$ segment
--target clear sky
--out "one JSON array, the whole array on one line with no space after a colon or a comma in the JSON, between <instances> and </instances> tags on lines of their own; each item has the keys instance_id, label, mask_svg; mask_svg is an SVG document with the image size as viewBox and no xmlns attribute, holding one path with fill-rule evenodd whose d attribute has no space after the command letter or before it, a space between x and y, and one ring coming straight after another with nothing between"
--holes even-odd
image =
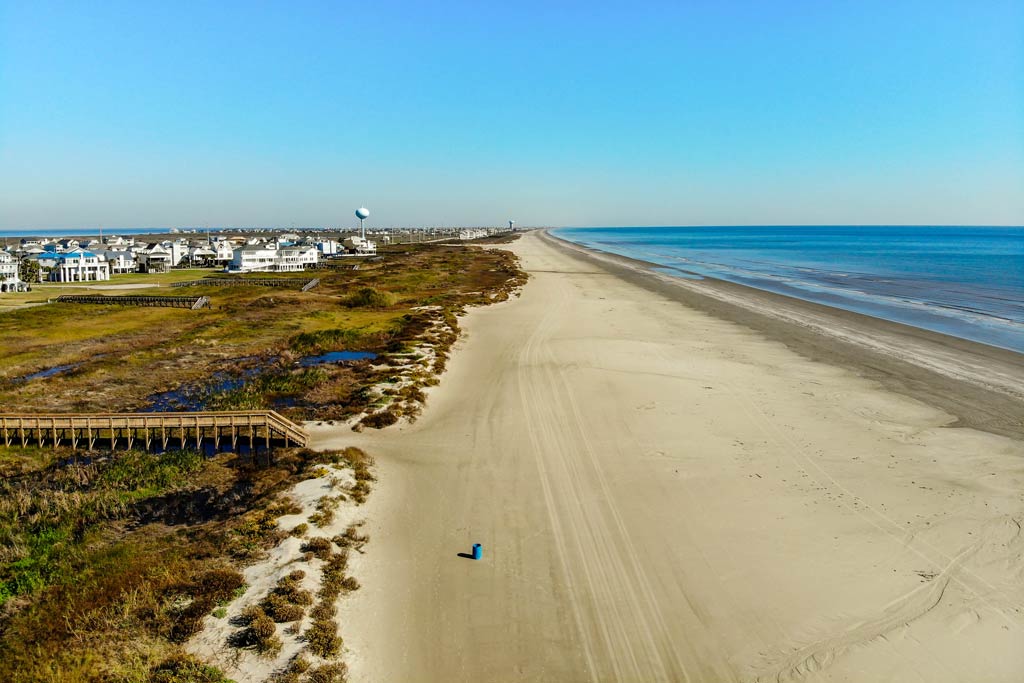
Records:
<instances>
[{"instance_id":1,"label":"clear sky","mask_svg":"<svg viewBox=\"0 0 1024 683\"><path fill-rule=\"evenodd\" d=\"M398 2L379 0L354 2L22 1L0 0L0 229L43 228L356 224L352 210L365 203L375 225L497 225L512 217L522 225L651 225L819 223L1024 224L1024 2L931 0L631 2Z\"/></svg>"}]
</instances>

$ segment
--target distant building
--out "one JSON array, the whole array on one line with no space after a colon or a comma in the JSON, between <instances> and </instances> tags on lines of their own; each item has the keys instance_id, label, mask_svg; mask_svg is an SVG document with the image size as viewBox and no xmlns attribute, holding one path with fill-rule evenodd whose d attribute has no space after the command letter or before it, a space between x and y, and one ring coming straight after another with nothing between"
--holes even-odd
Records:
<instances>
[{"instance_id":1,"label":"distant building","mask_svg":"<svg viewBox=\"0 0 1024 683\"><path fill-rule=\"evenodd\" d=\"M169 271L173 263L171 251L159 244L154 243L136 253L136 258L138 265L138 271L144 273L165 273Z\"/></svg>"},{"instance_id":2,"label":"distant building","mask_svg":"<svg viewBox=\"0 0 1024 683\"><path fill-rule=\"evenodd\" d=\"M215 240L212 247L216 252L215 260L219 263L226 266L233 259L235 246L231 241L225 239Z\"/></svg>"},{"instance_id":3,"label":"distant building","mask_svg":"<svg viewBox=\"0 0 1024 683\"><path fill-rule=\"evenodd\" d=\"M20 291L26 287L26 284L21 281L19 275L19 262L9 253L5 251L0 251L0 292L9 292Z\"/></svg>"},{"instance_id":4,"label":"distant building","mask_svg":"<svg viewBox=\"0 0 1024 683\"><path fill-rule=\"evenodd\" d=\"M318 251L324 256L332 256L337 254L339 250L339 244L336 240L327 238L329 239L322 239L317 241L315 245Z\"/></svg>"},{"instance_id":5,"label":"distant building","mask_svg":"<svg viewBox=\"0 0 1024 683\"><path fill-rule=\"evenodd\" d=\"M315 247L305 246L292 246L275 248L271 245L247 245L236 249L228 268L231 272L291 272L302 271L318 262L319 258L319 253Z\"/></svg>"},{"instance_id":6,"label":"distant building","mask_svg":"<svg viewBox=\"0 0 1024 683\"><path fill-rule=\"evenodd\" d=\"M131 251L126 249L122 250L113 249L109 249L101 253L109 265L112 274L123 274L136 272L138 265L136 261L135 254Z\"/></svg>"},{"instance_id":7,"label":"distant building","mask_svg":"<svg viewBox=\"0 0 1024 683\"><path fill-rule=\"evenodd\" d=\"M49 273L49 280L57 282L74 282L103 281L111 279L109 265L106 260L92 252L79 249L74 249L68 252L56 254L53 259L54 264Z\"/></svg>"},{"instance_id":8,"label":"distant building","mask_svg":"<svg viewBox=\"0 0 1024 683\"><path fill-rule=\"evenodd\" d=\"M376 254L376 246L375 242L361 238L360 236L352 236L344 239L342 243L348 253L352 255L363 256L372 256Z\"/></svg>"},{"instance_id":9,"label":"distant building","mask_svg":"<svg viewBox=\"0 0 1024 683\"><path fill-rule=\"evenodd\" d=\"M205 265L211 264L215 262L217 257L217 251L205 244L190 247L188 253L188 263L194 266L198 264Z\"/></svg>"}]
</instances>

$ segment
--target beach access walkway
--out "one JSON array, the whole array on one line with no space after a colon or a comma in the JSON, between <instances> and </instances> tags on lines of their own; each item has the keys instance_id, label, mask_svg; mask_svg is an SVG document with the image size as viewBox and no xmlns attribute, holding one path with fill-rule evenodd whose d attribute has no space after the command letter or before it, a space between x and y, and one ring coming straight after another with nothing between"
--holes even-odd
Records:
<instances>
[{"instance_id":1,"label":"beach access walkway","mask_svg":"<svg viewBox=\"0 0 1024 683\"><path fill-rule=\"evenodd\" d=\"M269 450L275 444L286 446L306 446L309 437L303 428L274 411L256 411L139 413L27 414L0 414L0 437L6 447L14 444L58 447L62 445L74 448L94 448L97 443L104 443L114 450L118 447L131 448L137 443L148 450L154 446L165 449L173 443L178 446L200 448L204 442L211 442L218 451L223 441L235 450L241 440L253 450L260 446Z\"/></svg>"}]
</instances>

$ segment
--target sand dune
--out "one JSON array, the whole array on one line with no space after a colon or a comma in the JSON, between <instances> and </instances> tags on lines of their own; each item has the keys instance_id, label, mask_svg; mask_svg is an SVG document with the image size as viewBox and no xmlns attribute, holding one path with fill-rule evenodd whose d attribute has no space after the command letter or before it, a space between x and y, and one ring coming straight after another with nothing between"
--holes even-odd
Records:
<instances>
[{"instance_id":1,"label":"sand dune","mask_svg":"<svg viewBox=\"0 0 1024 683\"><path fill-rule=\"evenodd\" d=\"M420 421L412 425L359 435L327 426L312 428L318 446L360 445L377 457L380 485L366 507L372 543L361 568L362 587L340 612L353 681L1018 681L1024 679L1024 538L1024 443L1012 437L950 426L958 417L888 387L852 366L814 361L768 335L675 301L530 233L512 246L533 276L519 299L471 312L463 321L466 333ZM484 560L476 562L461 557L474 541L484 543Z\"/></svg>"}]
</instances>

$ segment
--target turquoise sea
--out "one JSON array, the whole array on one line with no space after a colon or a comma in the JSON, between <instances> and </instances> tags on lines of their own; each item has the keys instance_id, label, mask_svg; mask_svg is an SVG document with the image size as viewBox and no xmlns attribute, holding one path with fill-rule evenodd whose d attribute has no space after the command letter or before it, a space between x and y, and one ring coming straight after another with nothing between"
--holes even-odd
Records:
<instances>
[{"instance_id":1,"label":"turquoise sea","mask_svg":"<svg viewBox=\"0 0 1024 683\"><path fill-rule=\"evenodd\" d=\"M680 277L708 276L906 324L1024 353L1024 227L834 226L725 226L717 227L633 227L559 228L553 234L586 246L658 264L662 272Z\"/></svg>"}]
</instances>

